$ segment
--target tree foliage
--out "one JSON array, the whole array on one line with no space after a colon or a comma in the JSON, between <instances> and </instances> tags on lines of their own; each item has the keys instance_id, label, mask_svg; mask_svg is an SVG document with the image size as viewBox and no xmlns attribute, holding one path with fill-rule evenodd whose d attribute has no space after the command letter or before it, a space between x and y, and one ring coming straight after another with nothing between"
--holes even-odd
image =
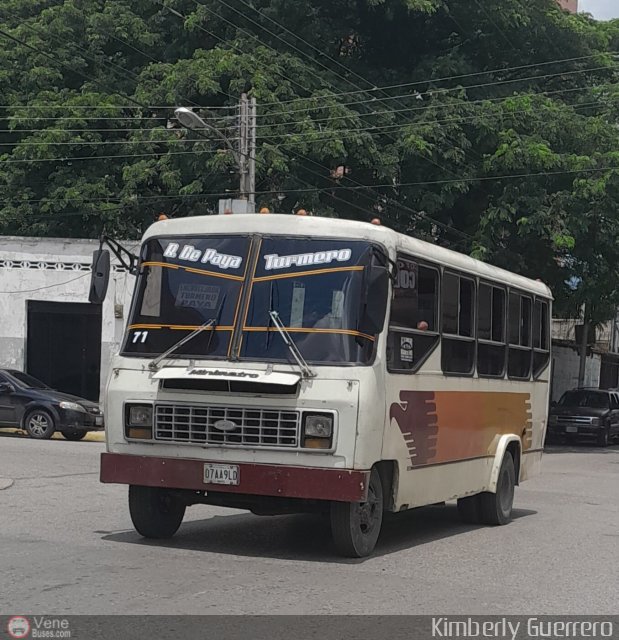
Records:
<instances>
[{"instance_id":1,"label":"tree foliage","mask_svg":"<svg viewBox=\"0 0 619 640\"><path fill-rule=\"evenodd\" d=\"M245 91L258 100L257 202L286 213L302 205L317 214L367 220L378 214L388 225L549 282L563 311L575 313L585 301L594 320L606 318L619 301L617 288L619 256L619 101L618 79L619 22L601 23L561 11L554 0L40 0L4 0L0 12L0 231L7 234L96 237L102 230L121 236L138 235L160 210L175 216L213 214L219 197L234 193L239 183L234 158L220 138L208 131L192 133L181 129L173 118L174 106L193 106L209 124L235 142L238 95Z\"/></svg>"}]
</instances>

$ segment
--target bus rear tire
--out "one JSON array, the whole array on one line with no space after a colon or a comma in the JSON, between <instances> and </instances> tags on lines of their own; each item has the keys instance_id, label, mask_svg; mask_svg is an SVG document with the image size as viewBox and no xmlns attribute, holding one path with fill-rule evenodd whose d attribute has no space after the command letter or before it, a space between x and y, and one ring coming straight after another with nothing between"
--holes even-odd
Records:
<instances>
[{"instance_id":1,"label":"bus rear tire","mask_svg":"<svg viewBox=\"0 0 619 640\"><path fill-rule=\"evenodd\" d=\"M497 481L496 493L484 492L478 495L479 501L479 509L481 522L488 525L504 525L510 522L512 518L512 511L515 488L516 478L514 461L511 453L506 451L503 458Z\"/></svg>"},{"instance_id":2,"label":"bus rear tire","mask_svg":"<svg viewBox=\"0 0 619 640\"><path fill-rule=\"evenodd\" d=\"M375 467L371 472L368 490L368 500L363 503L354 503L332 502L330 512L332 536L337 550L340 555L347 557L359 558L369 556L373 551L379 536L382 523L384 503L382 482L378 471Z\"/></svg>"},{"instance_id":3,"label":"bus rear tire","mask_svg":"<svg viewBox=\"0 0 619 640\"><path fill-rule=\"evenodd\" d=\"M179 528L185 513L186 506L165 489L157 487L149 487L129 485L129 509L132 522L137 532L146 538L163 539L172 537Z\"/></svg>"}]
</instances>

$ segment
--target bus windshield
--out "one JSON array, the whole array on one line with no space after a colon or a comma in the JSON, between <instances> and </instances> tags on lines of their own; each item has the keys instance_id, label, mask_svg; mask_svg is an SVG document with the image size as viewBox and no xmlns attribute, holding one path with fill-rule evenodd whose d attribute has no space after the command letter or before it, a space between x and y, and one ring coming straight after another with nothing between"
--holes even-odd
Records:
<instances>
[{"instance_id":1,"label":"bus windshield","mask_svg":"<svg viewBox=\"0 0 619 640\"><path fill-rule=\"evenodd\" d=\"M272 319L271 312L276 313L306 360L315 363L367 364L373 356L375 337L359 330L367 271L376 260L377 250L367 242L342 240L277 237L251 238L247 236L204 236L197 238L161 238L148 240L142 249L140 274L123 351L127 355L158 356L192 331L213 319L213 325L199 333L174 353L181 357L291 362L290 352Z\"/></svg>"}]
</instances>

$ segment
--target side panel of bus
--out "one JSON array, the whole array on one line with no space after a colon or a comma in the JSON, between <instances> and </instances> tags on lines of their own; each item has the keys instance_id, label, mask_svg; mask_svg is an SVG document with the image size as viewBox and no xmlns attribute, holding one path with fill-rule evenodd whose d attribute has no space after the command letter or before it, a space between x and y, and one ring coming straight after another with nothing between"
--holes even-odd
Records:
<instances>
[{"instance_id":1,"label":"side panel of bus","mask_svg":"<svg viewBox=\"0 0 619 640\"><path fill-rule=\"evenodd\" d=\"M508 443L516 453L517 481L523 481L538 471L546 428L550 366L550 302L529 292L466 273L447 269L401 254L398 258L399 273L407 275L396 283L391 312L388 343L385 430L382 459L397 461L397 479L394 485L395 509L425 505L492 490L493 467L499 464Z\"/></svg>"}]
</instances>

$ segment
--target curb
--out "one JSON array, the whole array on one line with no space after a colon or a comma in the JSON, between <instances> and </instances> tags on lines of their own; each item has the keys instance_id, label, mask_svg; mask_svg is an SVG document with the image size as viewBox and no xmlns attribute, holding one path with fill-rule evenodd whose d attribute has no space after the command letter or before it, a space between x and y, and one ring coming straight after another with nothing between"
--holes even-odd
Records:
<instances>
[{"instance_id":1,"label":"curb","mask_svg":"<svg viewBox=\"0 0 619 640\"><path fill-rule=\"evenodd\" d=\"M105 442L105 431L96 431L94 432L88 432L84 439L81 441L86 442ZM28 438L27 434L22 430L17 428L0 428L0 434L5 433ZM57 432L53 434L52 439L57 440L65 440L61 433Z\"/></svg>"}]
</instances>

